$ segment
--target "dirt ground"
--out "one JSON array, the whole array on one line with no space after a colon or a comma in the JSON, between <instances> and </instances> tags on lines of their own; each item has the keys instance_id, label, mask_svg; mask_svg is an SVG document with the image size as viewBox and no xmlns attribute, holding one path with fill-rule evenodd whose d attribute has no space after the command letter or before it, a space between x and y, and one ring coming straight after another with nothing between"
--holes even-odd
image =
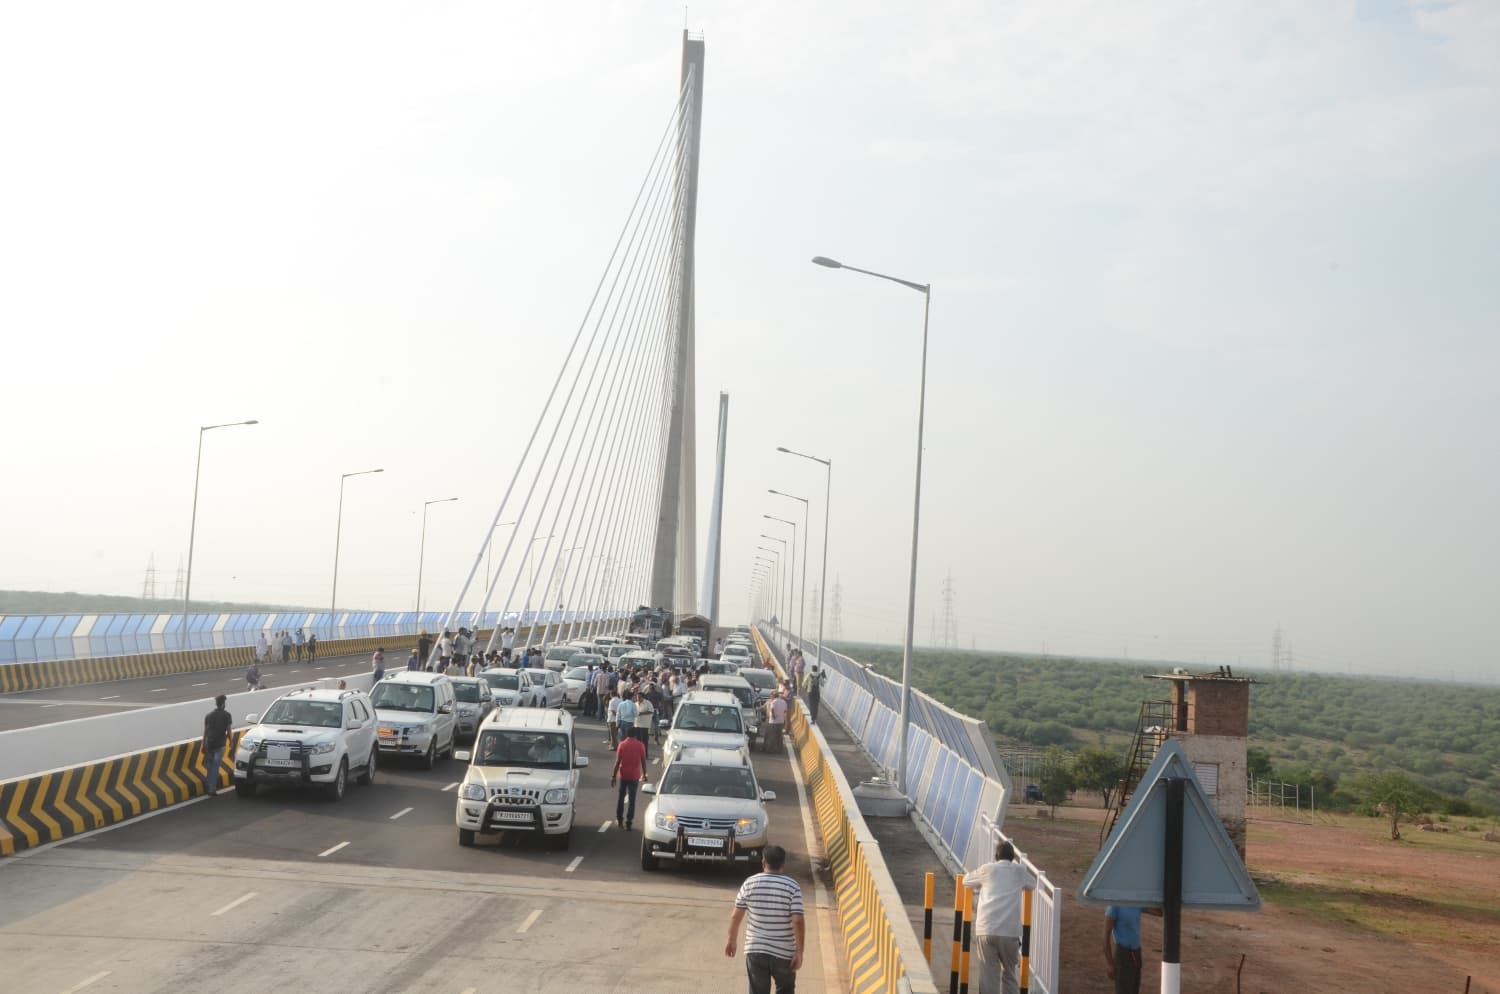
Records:
<instances>
[{"instance_id":1,"label":"dirt ground","mask_svg":"<svg viewBox=\"0 0 1500 994\"><path fill-rule=\"evenodd\" d=\"M1186 992L1405 994L1416 991L1464 993L1500 994L1500 844L1483 842L1480 832L1422 832L1404 825L1402 842L1390 841L1388 822L1360 817L1272 818L1251 812L1246 861L1264 902L1260 913L1184 912L1182 942L1182 990ZM1057 820L1047 819L1045 808L1012 807L1005 828L1064 891L1062 962L1063 987L1067 994L1110 994L1112 987L1104 971L1102 910L1077 904L1073 894L1098 849L1098 810L1060 808ZM1143 926L1146 968L1141 991L1159 990L1161 919L1146 917Z\"/></svg>"}]
</instances>

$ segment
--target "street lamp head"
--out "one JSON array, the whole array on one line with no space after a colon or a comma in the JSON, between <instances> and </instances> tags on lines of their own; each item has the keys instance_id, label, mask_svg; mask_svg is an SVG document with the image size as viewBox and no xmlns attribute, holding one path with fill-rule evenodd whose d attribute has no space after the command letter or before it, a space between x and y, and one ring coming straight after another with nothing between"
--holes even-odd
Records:
<instances>
[{"instance_id":1,"label":"street lamp head","mask_svg":"<svg viewBox=\"0 0 1500 994\"><path fill-rule=\"evenodd\" d=\"M820 266L833 269L838 269L843 268L843 264L830 258L822 256L815 256L812 260L813 263Z\"/></svg>"},{"instance_id":2,"label":"street lamp head","mask_svg":"<svg viewBox=\"0 0 1500 994\"><path fill-rule=\"evenodd\" d=\"M255 419L252 419L241 422L241 424L246 425L255 425L259 424L259 421Z\"/></svg>"},{"instance_id":3,"label":"street lamp head","mask_svg":"<svg viewBox=\"0 0 1500 994\"><path fill-rule=\"evenodd\" d=\"M784 453L789 453L792 451L787 448L783 446L778 446L776 451Z\"/></svg>"}]
</instances>

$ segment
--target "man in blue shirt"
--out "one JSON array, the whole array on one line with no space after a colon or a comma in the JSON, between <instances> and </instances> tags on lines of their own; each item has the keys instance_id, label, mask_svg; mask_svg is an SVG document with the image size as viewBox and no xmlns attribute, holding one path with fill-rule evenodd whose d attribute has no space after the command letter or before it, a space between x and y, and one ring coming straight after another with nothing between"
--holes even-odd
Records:
<instances>
[{"instance_id":1,"label":"man in blue shirt","mask_svg":"<svg viewBox=\"0 0 1500 994\"><path fill-rule=\"evenodd\" d=\"M1139 994L1141 975L1141 942L1140 927L1142 908L1122 905L1111 905L1106 908L1106 925L1104 941L1104 951L1109 975L1113 980L1115 994Z\"/></svg>"},{"instance_id":2,"label":"man in blue shirt","mask_svg":"<svg viewBox=\"0 0 1500 994\"><path fill-rule=\"evenodd\" d=\"M639 711L638 705L633 699L622 695L617 714L619 733L621 739L632 736L634 724Z\"/></svg>"}]
</instances>

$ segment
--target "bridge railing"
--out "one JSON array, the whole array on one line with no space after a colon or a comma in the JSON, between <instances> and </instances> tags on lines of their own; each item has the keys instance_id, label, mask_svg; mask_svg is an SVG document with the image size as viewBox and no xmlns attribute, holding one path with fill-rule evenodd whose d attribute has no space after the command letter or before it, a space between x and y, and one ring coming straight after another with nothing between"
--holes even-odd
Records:
<instances>
[{"instance_id":1,"label":"bridge railing","mask_svg":"<svg viewBox=\"0 0 1500 994\"><path fill-rule=\"evenodd\" d=\"M181 613L16 615L0 616L0 664L101 658L173 651L225 649L256 644L262 633L300 630L322 642L413 635L422 631L441 632L443 612L348 612L290 612L189 614L185 639ZM601 612L531 611L506 613L502 624L509 627L558 625L597 620L624 620L626 615ZM448 627L491 628L502 622L499 612L489 612L481 619L472 611L451 621Z\"/></svg>"},{"instance_id":2,"label":"bridge railing","mask_svg":"<svg viewBox=\"0 0 1500 994\"><path fill-rule=\"evenodd\" d=\"M914 689L911 693L907 767L908 798L928 832L929 842L956 872L992 860L1012 791L1012 781L983 721L967 716ZM874 763L886 770L892 782L899 759L900 683L871 670L868 666L825 646L820 660L813 644L779 629L769 629L779 645L799 645L809 666L819 662L829 673L821 693L822 706L830 710ZM1022 860L1037 878L1032 937L1032 990L1055 994L1059 989L1061 895L1040 868Z\"/></svg>"}]
</instances>

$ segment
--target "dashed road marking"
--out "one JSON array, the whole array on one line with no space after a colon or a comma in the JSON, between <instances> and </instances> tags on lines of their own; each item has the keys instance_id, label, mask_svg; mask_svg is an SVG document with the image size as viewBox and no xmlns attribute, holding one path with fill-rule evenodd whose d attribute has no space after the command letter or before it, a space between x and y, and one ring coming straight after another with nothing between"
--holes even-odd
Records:
<instances>
[{"instance_id":1,"label":"dashed road marking","mask_svg":"<svg viewBox=\"0 0 1500 994\"><path fill-rule=\"evenodd\" d=\"M168 688L156 688L151 690L152 693L160 693L167 692Z\"/></svg>"},{"instance_id":2,"label":"dashed road marking","mask_svg":"<svg viewBox=\"0 0 1500 994\"><path fill-rule=\"evenodd\" d=\"M319 857L326 857L339 851L351 844L347 841L343 841L318 854Z\"/></svg>"},{"instance_id":3,"label":"dashed road marking","mask_svg":"<svg viewBox=\"0 0 1500 994\"><path fill-rule=\"evenodd\" d=\"M534 909L516 929L517 933L526 933L530 928L538 919L542 913L542 909Z\"/></svg>"},{"instance_id":4,"label":"dashed road marking","mask_svg":"<svg viewBox=\"0 0 1500 994\"><path fill-rule=\"evenodd\" d=\"M257 896L257 892L250 892L229 903L211 913L210 917L216 917L221 916L247 902L253 899Z\"/></svg>"},{"instance_id":5,"label":"dashed road marking","mask_svg":"<svg viewBox=\"0 0 1500 994\"><path fill-rule=\"evenodd\" d=\"M100 698L100 700L112 700L119 699L120 695L112 695Z\"/></svg>"},{"instance_id":6,"label":"dashed road marking","mask_svg":"<svg viewBox=\"0 0 1500 994\"><path fill-rule=\"evenodd\" d=\"M193 683L191 687L199 687L208 686L208 682L201 682L197 683Z\"/></svg>"},{"instance_id":7,"label":"dashed road marking","mask_svg":"<svg viewBox=\"0 0 1500 994\"><path fill-rule=\"evenodd\" d=\"M61 992L61 994L75 994L107 976L111 975L111 971L104 970Z\"/></svg>"},{"instance_id":8,"label":"dashed road marking","mask_svg":"<svg viewBox=\"0 0 1500 994\"><path fill-rule=\"evenodd\" d=\"M610 820L605 820L597 831L601 834L607 832L613 822Z\"/></svg>"},{"instance_id":9,"label":"dashed road marking","mask_svg":"<svg viewBox=\"0 0 1500 994\"><path fill-rule=\"evenodd\" d=\"M396 820L400 818L414 810L412 807L407 807L390 816L389 820Z\"/></svg>"},{"instance_id":10,"label":"dashed road marking","mask_svg":"<svg viewBox=\"0 0 1500 994\"><path fill-rule=\"evenodd\" d=\"M41 705L42 709L64 706L60 703L52 703L48 704Z\"/></svg>"},{"instance_id":11,"label":"dashed road marking","mask_svg":"<svg viewBox=\"0 0 1500 994\"><path fill-rule=\"evenodd\" d=\"M443 792L451 791L459 785L458 781L449 784L442 788Z\"/></svg>"},{"instance_id":12,"label":"dashed road marking","mask_svg":"<svg viewBox=\"0 0 1500 994\"><path fill-rule=\"evenodd\" d=\"M300 674L303 671L299 670L293 670L288 672L292 675Z\"/></svg>"},{"instance_id":13,"label":"dashed road marking","mask_svg":"<svg viewBox=\"0 0 1500 994\"><path fill-rule=\"evenodd\" d=\"M582 862L584 858L583 856L578 856L573 859L565 869L565 872L573 873Z\"/></svg>"}]
</instances>

